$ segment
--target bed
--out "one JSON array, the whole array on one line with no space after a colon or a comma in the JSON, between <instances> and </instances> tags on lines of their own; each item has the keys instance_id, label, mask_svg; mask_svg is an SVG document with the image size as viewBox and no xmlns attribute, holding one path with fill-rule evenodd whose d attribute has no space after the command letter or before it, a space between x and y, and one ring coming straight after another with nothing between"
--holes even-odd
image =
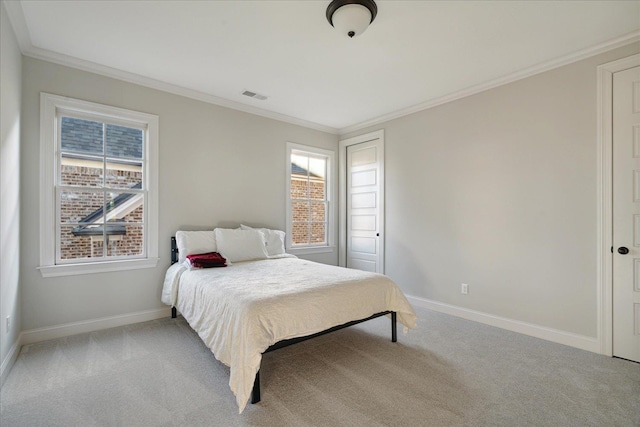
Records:
<instances>
[{"instance_id":1,"label":"bed","mask_svg":"<svg viewBox=\"0 0 640 427\"><path fill-rule=\"evenodd\" d=\"M414 328L416 324L415 312L395 283L383 275L316 263L283 253L268 255L261 259L234 261L229 267L217 268L189 269L179 258L179 250L176 239L172 237L172 264L166 273L161 300L172 307L172 317L181 314L218 360L230 367L229 385L236 398L239 412L243 411L250 398L252 403L260 401L260 366L263 354L302 341L387 314L391 319L392 341L397 341L396 320L408 328Z\"/></svg>"}]
</instances>

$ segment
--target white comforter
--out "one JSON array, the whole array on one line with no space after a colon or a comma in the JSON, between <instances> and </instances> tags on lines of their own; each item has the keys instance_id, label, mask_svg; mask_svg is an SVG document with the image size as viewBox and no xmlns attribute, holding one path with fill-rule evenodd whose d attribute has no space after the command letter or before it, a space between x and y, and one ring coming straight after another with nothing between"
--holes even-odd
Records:
<instances>
[{"instance_id":1,"label":"white comforter","mask_svg":"<svg viewBox=\"0 0 640 427\"><path fill-rule=\"evenodd\" d=\"M282 340L311 334L383 311L396 311L398 321L410 328L416 328L416 315L408 301L394 282L384 275L326 265L295 258L285 258L235 263L230 267L188 270L181 264L173 264L166 273L162 297L164 303L175 306L212 352L218 360L230 367L230 388L235 395L240 413L244 409L250 396L256 374L259 369L263 352L271 345Z\"/></svg>"}]
</instances>

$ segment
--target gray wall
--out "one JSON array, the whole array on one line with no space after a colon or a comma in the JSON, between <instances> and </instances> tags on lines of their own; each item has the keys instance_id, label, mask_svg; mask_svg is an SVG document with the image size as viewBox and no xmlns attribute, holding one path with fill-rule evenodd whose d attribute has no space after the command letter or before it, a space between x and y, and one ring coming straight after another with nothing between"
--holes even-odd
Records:
<instances>
[{"instance_id":1,"label":"gray wall","mask_svg":"<svg viewBox=\"0 0 640 427\"><path fill-rule=\"evenodd\" d=\"M241 222L278 228L285 227L285 141L337 150L336 136L252 115L34 59L23 58L21 181L20 241L3 235L14 255L8 262L15 262L20 248L20 288L22 295L22 330L157 309L164 270L168 265L169 238L177 229L200 229L213 226L236 226ZM345 136L349 137L384 127L386 144L386 272L410 295L587 336L596 336L596 66L640 51L637 45L623 48ZM39 240L39 95L42 91L160 115L160 264L156 269L43 279L37 271ZM14 87L20 73L5 73L5 44L10 44L11 57L20 59L13 41L7 42L3 20L3 178L5 162L5 98L5 79ZM2 307L5 311L4 289L18 293L17 270L6 283L3 251ZM336 252L311 259L336 264ZM461 282L471 285L467 297L459 294ZM15 342L16 329L1 342ZM3 194L3 234L5 229L5 210ZM17 164L17 153L8 163ZM15 105L6 114L17 113ZM9 308L19 310L19 302Z\"/></svg>"},{"instance_id":2,"label":"gray wall","mask_svg":"<svg viewBox=\"0 0 640 427\"><path fill-rule=\"evenodd\" d=\"M169 265L170 237L177 229L203 229L219 226L236 227L241 223L285 229L285 148L288 141L336 151L338 138L333 135L205 103L55 64L25 57L23 63L23 80L22 215L21 238L22 242L21 283L23 302L23 330L162 308L160 295L164 272ZM36 269L39 262L39 92L46 92L158 115L160 119L159 250L161 260L157 268L120 272L44 279ZM336 252L308 258L336 265Z\"/></svg>"},{"instance_id":3,"label":"gray wall","mask_svg":"<svg viewBox=\"0 0 640 427\"><path fill-rule=\"evenodd\" d=\"M342 139L382 128L385 132L386 208L386 272L410 295L586 336L596 337L596 273L597 157L596 66L639 52L640 43L622 48L449 103L346 135ZM460 295L461 282L469 284L469 295Z\"/></svg>"},{"instance_id":4,"label":"gray wall","mask_svg":"<svg viewBox=\"0 0 640 427\"><path fill-rule=\"evenodd\" d=\"M21 74L22 58L3 3L0 8L0 146L1 151L0 160L0 305L0 363L4 362L12 346L17 342L21 328L20 295L19 282L20 242L19 238L20 226L20 144ZM5 324L7 315L11 317L11 327L7 332Z\"/></svg>"}]
</instances>

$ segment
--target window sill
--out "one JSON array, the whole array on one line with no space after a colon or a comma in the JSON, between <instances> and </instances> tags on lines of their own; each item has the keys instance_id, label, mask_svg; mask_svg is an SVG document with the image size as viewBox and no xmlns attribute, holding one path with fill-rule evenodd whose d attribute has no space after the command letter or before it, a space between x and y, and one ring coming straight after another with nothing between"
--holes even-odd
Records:
<instances>
[{"instance_id":1,"label":"window sill","mask_svg":"<svg viewBox=\"0 0 640 427\"><path fill-rule=\"evenodd\" d=\"M52 277L76 275L112 272L156 267L159 258L148 258L145 259L109 261L88 263L66 264L47 266L41 266L37 268L43 277Z\"/></svg>"},{"instance_id":2,"label":"window sill","mask_svg":"<svg viewBox=\"0 0 640 427\"><path fill-rule=\"evenodd\" d=\"M285 252L295 255L304 255L313 254L326 253L330 253L335 251L335 246L323 246L319 247L314 247L292 248L288 248Z\"/></svg>"}]
</instances>

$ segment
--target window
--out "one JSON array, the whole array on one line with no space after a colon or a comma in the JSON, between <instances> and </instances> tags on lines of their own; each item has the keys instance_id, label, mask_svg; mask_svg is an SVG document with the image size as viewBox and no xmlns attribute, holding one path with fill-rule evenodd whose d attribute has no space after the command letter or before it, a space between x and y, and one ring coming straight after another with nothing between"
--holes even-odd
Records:
<instances>
[{"instance_id":1,"label":"window","mask_svg":"<svg viewBox=\"0 0 640 427\"><path fill-rule=\"evenodd\" d=\"M287 251L294 253L303 253L324 252L332 250L333 242L333 226L335 215L335 208L331 201L332 191L333 152L311 147L288 143L287 148L287 192L288 196L287 211Z\"/></svg>"},{"instance_id":2,"label":"window","mask_svg":"<svg viewBox=\"0 0 640 427\"><path fill-rule=\"evenodd\" d=\"M42 93L41 98L41 272L45 277L52 276L100 272L156 266L157 261L157 153L158 117L151 115Z\"/></svg>"}]
</instances>

